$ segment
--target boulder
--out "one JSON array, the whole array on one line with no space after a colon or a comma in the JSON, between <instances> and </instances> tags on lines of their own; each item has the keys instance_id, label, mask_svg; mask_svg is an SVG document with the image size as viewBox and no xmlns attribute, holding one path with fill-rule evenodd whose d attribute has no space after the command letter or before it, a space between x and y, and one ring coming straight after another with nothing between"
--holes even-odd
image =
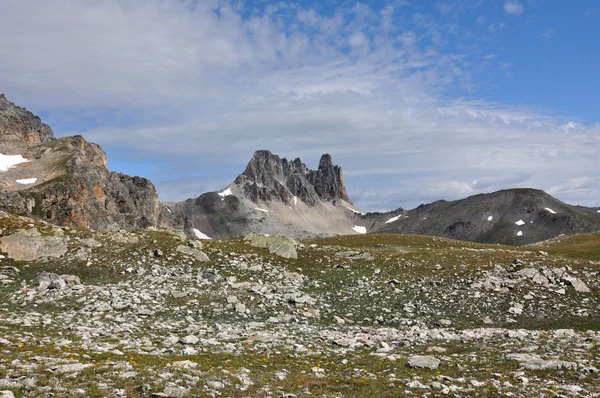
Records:
<instances>
[{"instance_id":1,"label":"boulder","mask_svg":"<svg viewBox=\"0 0 600 398\"><path fill-rule=\"evenodd\" d=\"M51 258L63 256L67 252L68 248L65 242L65 238L61 236L51 235L42 235L35 227L27 230L22 230L10 235L3 237L0 241L0 250L7 253L9 258L24 261L33 261L42 258Z\"/></svg>"},{"instance_id":2,"label":"boulder","mask_svg":"<svg viewBox=\"0 0 600 398\"><path fill-rule=\"evenodd\" d=\"M287 258L297 259L298 256L296 248L298 244L296 241L288 237L281 235L268 236L264 235L249 235L243 239L251 244L251 246L263 248L268 248L270 252L282 257Z\"/></svg>"},{"instance_id":3,"label":"boulder","mask_svg":"<svg viewBox=\"0 0 600 398\"><path fill-rule=\"evenodd\" d=\"M69 286L79 285L81 283L79 277L74 275L60 275L53 273L42 271L34 278L33 283L34 286L38 286L40 290L49 290L54 289L59 290L63 290Z\"/></svg>"},{"instance_id":4,"label":"boulder","mask_svg":"<svg viewBox=\"0 0 600 398\"><path fill-rule=\"evenodd\" d=\"M409 358L407 364L408 367L413 368L417 368L429 369L434 370L438 368L440 364L440 360L433 356L429 355L421 356L422 355L417 355Z\"/></svg>"}]
</instances>

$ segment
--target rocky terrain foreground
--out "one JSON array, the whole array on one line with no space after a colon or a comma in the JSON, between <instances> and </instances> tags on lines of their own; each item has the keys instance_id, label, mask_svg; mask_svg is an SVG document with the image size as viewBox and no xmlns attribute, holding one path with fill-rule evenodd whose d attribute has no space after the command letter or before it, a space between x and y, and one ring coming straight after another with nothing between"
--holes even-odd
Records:
<instances>
[{"instance_id":1,"label":"rocky terrain foreground","mask_svg":"<svg viewBox=\"0 0 600 398\"><path fill-rule=\"evenodd\" d=\"M161 231L95 231L57 227L24 217L0 212L0 397L346 397L447 396L466 397L513 396L517 397L600 396L600 277L600 233L571 236L524 247L493 246L411 235L353 235L296 242L282 236L257 236L236 240L191 240L183 234Z\"/></svg>"}]
</instances>

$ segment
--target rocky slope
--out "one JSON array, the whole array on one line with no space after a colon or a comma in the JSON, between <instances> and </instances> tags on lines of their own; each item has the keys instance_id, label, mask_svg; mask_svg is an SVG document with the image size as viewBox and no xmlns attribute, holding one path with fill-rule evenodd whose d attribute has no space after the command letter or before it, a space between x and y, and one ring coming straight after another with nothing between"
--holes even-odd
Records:
<instances>
[{"instance_id":1,"label":"rocky slope","mask_svg":"<svg viewBox=\"0 0 600 398\"><path fill-rule=\"evenodd\" d=\"M234 237L252 233L281 234L296 237L319 236L357 233L353 230L356 210L350 201L344 184L342 168L334 165L330 155L326 154L322 156L317 170L311 170L297 158L291 162L268 151L262 150L254 153L244 172L236 178L232 184L220 192L211 192L165 208L161 212L161 224L177 228L183 228L193 235L195 230L212 238Z\"/></svg>"},{"instance_id":2,"label":"rocky slope","mask_svg":"<svg viewBox=\"0 0 600 398\"><path fill-rule=\"evenodd\" d=\"M158 197L152 183L146 179L110 172L107 167L106 155L98 145L88 142L81 136L67 137L55 139L50 127L42 123L40 119L26 110L15 105L0 94L0 208L16 213L30 215L61 225L102 229L132 229L156 226L158 221Z\"/></svg>"},{"instance_id":3,"label":"rocky slope","mask_svg":"<svg viewBox=\"0 0 600 398\"><path fill-rule=\"evenodd\" d=\"M487 194L482 194L455 201L439 201L407 211L400 209L391 213L368 214L362 218L370 233L396 233L428 235L485 243L498 243L512 245L522 245L544 240L563 234L572 234L600 230L600 214L596 209L570 205L562 202L542 191L533 189L509 189Z\"/></svg>"},{"instance_id":4,"label":"rocky slope","mask_svg":"<svg viewBox=\"0 0 600 398\"><path fill-rule=\"evenodd\" d=\"M600 395L600 278L599 234L565 237L540 247L491 246L432 237L392 235L344 236L296 243L297 257L283 257L270 247L270 241L213 240L201 243L178 234L161 231L114 232L59 228L30 219L0 213L0 344L0 397L217 397L369 397L426 396L477 397L591 397Z\"/></svg>"}]
</instances>

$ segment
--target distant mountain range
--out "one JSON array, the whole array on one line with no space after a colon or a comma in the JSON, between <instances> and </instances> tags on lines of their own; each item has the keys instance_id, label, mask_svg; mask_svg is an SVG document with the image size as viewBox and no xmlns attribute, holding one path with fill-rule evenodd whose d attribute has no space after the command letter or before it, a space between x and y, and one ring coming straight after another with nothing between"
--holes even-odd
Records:
<instances>
[{"instance_id":1,"label":"distant mountain range","mask_svg":"<svg viewBox=\"0 0 600 398\"><path fill-rule=\"evenodd\" d=\"M0 96L0 210L31 216L57 224L81 228L110 229L166 228L182 230L201 239L237 237L249 234L283 234L299 238L362 233L395 233L430 235L486 243L521 245L551 238L559 235L600 230L600 209L566 204L537 189L509 189L455 201L439 201L410 210L400 209L384 213L364 213L352 205L345 186L342 169L334 165L330 154L322 155L317 170L311 170L298 159L289 161L265 150L255 152L243 173L221 191L205 193L196 198L173 204L159 203L155 188L149 180L108 171L105 154L99 146L88 142L80 136L55 139L51 129L36 116Z\"/></svg>"}]
</instances>

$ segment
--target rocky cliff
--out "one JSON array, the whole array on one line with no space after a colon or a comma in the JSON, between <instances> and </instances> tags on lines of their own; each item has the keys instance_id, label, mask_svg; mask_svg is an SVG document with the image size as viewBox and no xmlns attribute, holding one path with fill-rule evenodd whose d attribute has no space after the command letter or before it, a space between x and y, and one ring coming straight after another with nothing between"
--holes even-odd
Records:
<instances>
[{"instance_id":1,"label":"rocky cliff","mask_svg":"<svg viewBox=\"0 0 600 398\"><path fill-rule=\"evenodd\" d=\"M168 211L161 212L161 224L184 229L192 235L195 229L211 237L234 237L251 233L284 234L296 237L318 236L354 233L352 220L356 218L344 184L342 168L334 166L331 156L326 154L321 157L318 169L312 171L299 159L289 161L266 150L255 151L244 171L225 189L220 192L213 192L170 206Z\"/></svg>"},{"instance_id":2,"label":"rocky cliff","mask_svg":"<svg viewBox=\"0 0 600 398\"><path fill-rule=\"evenodd\" d=\"M0 149L4 151L21 147L27 147L27 146L50 142L54 139L53 133L50 127L42 122L41 119L25 109L14 104L7 99L4 94L0 94Z\"/></svg>"},{"instance_id":3,"label":"rocky cliff","mask_svg":"<svg viewBox=\"0 0 600 398\"><path fill-rule=\"evenodd\" d=\"M0 156L10 164L4 171L0 171L0 207L15 213L34 216L59 225L100 229L132 229L156 226L158 222L158 196L152 183L148 180L109 171L105 153L99 145L87 142L82 136L67 137L55 139L52 130L37 117L25 109L12 104L1 94L0 99Z\"/></svg>"},{"instance_id":4,"label":"rocky cliff","mask_svg":"<svg viewBox=\"0 0 600 398\"><path fill-rule=\"evenodd\" d=\"M342 169L338 166L334 166L330 155L326 154L322 156L317 170L309 170L306 165L297 158L290 162L286 159L273 154L266 150L260 150L255 152L243 173L233 183L239 186L248 199L254 202L261 201L271 201L275 200L285 203L291 203L298 199L313 207L317 201L322 200L332 201L340 199L350 202L344 185Z\"/></svg>"}]
</instances>

